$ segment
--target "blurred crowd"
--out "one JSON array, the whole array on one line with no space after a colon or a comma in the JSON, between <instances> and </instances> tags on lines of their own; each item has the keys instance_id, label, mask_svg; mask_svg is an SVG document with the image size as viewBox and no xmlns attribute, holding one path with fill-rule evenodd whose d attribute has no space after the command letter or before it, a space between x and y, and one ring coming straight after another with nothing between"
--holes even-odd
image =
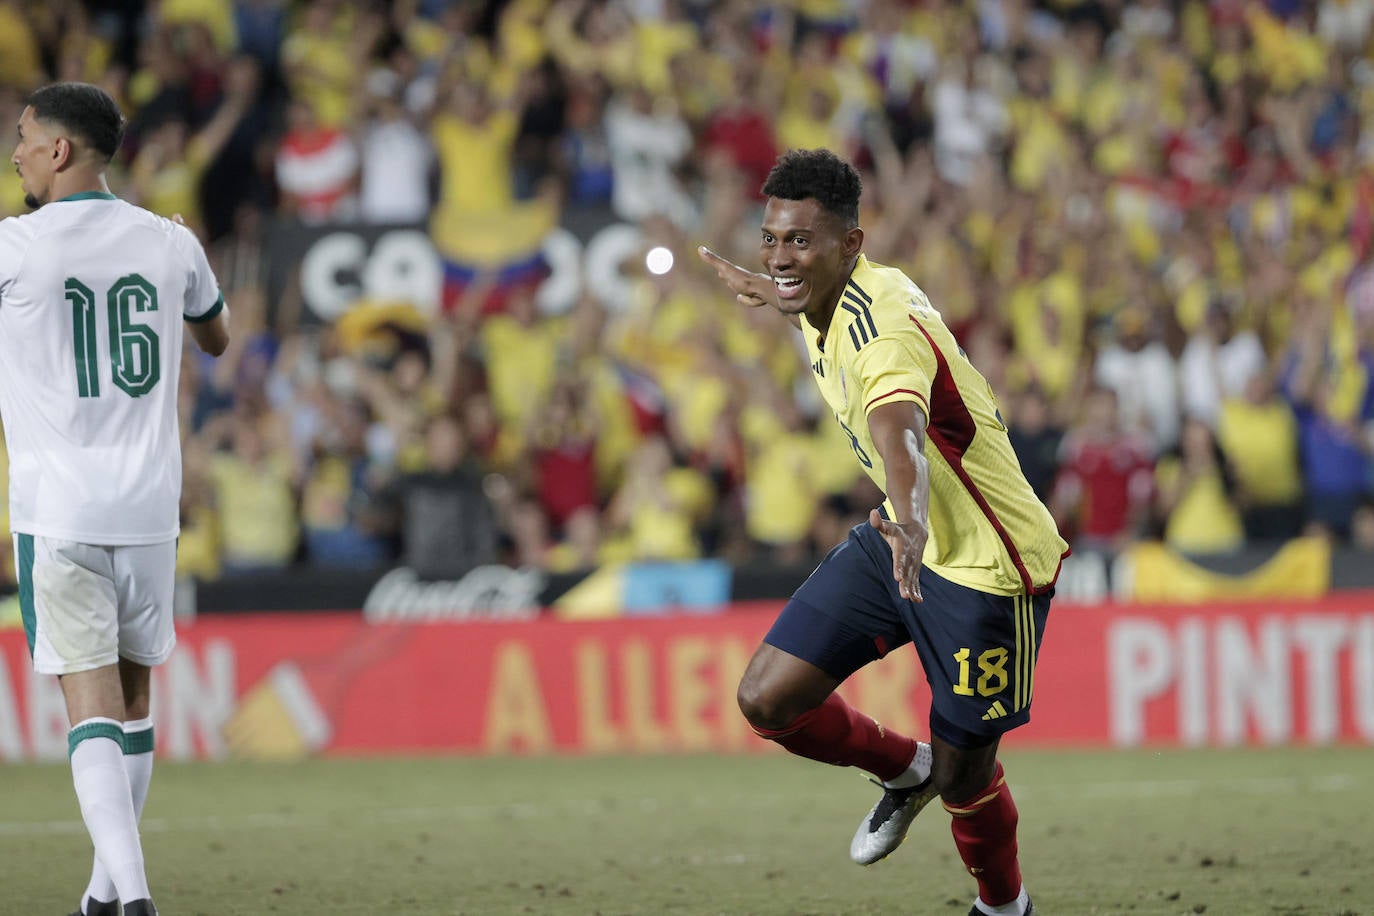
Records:
<instances>
[{"instance_id":1,"label":"blurred crowd","mask_svg":"<svg viewBox=\"0 0 1374 916\"><path fill-rule=\"evenodd\" d=\"M28 89L55 78L97 81L121 101L131 128L110 180L116 194L165 215L179 214L205 239L232 310L233 349L217 362L187 352L182 392L185 470L181 570L204 579L300 565L353 569L404 563L428 578L450 578L486 561L569 571L620 560L722 557L741 562L805 563L824 552L879 499L814 390L797 336L776 313L741 309L691 255L702 242L749 266L756 263L761 180L784 149L829 146L861 168L867 256L905 270L929 295L997 394L1023 468L1077 550L1116 551L1145 537L1200 555L1316 532L1374 549L1374 64L1374 0L1040 0L791 0L513 0L506 2L284 0L0 0L0 106L14 124ZM424 226L444 266L441 303L359 301L337 322L310 322L266 281L268 228L280 221ZM548 269L541 241L573 211L600 209L637 228L640 247L609 289L590 277L558 308L539 294ZM23 211L16 177L0 177L0 212ZM655 246L676 257L648 271L642 253Z\"/></svg>"}]
</instances>

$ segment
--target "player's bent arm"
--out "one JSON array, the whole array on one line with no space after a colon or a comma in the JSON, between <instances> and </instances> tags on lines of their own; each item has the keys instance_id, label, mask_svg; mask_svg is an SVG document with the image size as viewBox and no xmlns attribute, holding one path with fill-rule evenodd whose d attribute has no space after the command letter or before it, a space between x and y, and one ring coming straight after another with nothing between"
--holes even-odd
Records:
<instances>
[{"instance_id":1,"label":"player's bent arm","mask_svg":"<svg viewBox=\"0 0 1374 916\"><path fill-rule=\"evenodd\" d=\"M870 436L883 461L886 475L885 491L897 517L876 525L894 548L894 576L900 584L903 596L920 600L918 580L924 547L928 537L929 501L929 465L924 453L926 418L919 405L911 401L898 401L879 405L867 414Z\"/></svg>"},{"instance_id":2,"label":"player's bent arm","mask_svg":"<svg viewBox=\"0 0 1374 916\"><path fill-rule=\"evenodd\" d=\"M795 328L801 329L801 316L783 312L778 302L774 282L767 274L749 271L722 257L704 246L698 246L698 254L702 260L716 270L717 274L735 294L737 301L746 306L755 307L770 305L786 317Z\"/></svg>"},{"instance_id":3,"label":"player's bent arm","mask_svg":"<svg viewBox=\"0 0 1374 916\"><path fill-rule=\"evenodd\" d=\"M223 307L210 320L201 322L187 321L187 327L194 341L203 352L215 357L222 355L226 349L230 340L228 320L228 307Z\"/></svg>"}]
</instances>

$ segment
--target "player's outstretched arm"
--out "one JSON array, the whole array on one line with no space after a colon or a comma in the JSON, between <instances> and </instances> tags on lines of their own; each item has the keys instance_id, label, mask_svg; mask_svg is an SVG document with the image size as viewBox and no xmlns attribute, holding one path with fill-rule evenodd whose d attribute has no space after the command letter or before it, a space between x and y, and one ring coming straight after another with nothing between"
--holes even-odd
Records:
<instances>
[{"instance_id":1,"label":"player's outstretched arm","mask_svg":"<svg viewBox=\"0 0 1374 916\"><path fill-rule=\"evenodd\" d=\"M896 519L883 519L876 509L870 513L870 524L880 532L892 548L894 578L903 597L918 602L923 600L919 586L919 577L924 549L928 538L929 466L924 454L925 418L919 406L915 402L903 401L879 405L868 414L870 437L883 460L886 473L886 493L896 512Z\"/></svg>"},{"instance_id":2,"label":"player's outstretched arm","mask_svg":"<svg viewBox=\"0 0 1374 916\"><path fill-rule=\"evenodd\" d=\"M746 306L757 307L768 305L779 308L773 279L766 274L749 271L722 257L703 245L698 250L699 257L706 263L711 266L736 296L737 301ZM800 327L800 318L795 315L785 315L795 327Z\"/></svg>"}]
</instances>

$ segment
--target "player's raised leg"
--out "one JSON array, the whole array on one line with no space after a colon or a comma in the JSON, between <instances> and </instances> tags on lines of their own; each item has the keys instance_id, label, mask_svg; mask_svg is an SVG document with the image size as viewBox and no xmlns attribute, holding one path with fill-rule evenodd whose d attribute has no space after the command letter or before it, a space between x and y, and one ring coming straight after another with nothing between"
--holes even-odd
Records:
<instances>
[{"instance_id":1,"label":"player's raised leg","mask_svg":"<svg viewBox=\"0 0 1374 916\"><path fill-rule=\"evenodd\" d=\"M755 733L784 747L792 753L830 765L859 767L885 781L903 779L916 754L918 741L885 728L857 710L832 691L840 683L815 666L766 643L758 648L741 682L738 702Z\"/></svg>"},{"instance_id":2,"label":"player's raised leg","mask_svg":"<svg viewBox=\"0 0 1374 916\"><path fill-rule=\"evenodd\" d=\"M885 595L885 585L863 569L871 565L853 535L832 552L783 609L748 666L739 687L740 708L756 733L798 755L836 766L853 766L869 772L885 787L884 797L872 811L851 845L851 856L867 865L898 846L914 818L934 794L930 789L931 747L887 728L851 706L834 691L852 673L908 640Z\"/></svg>"},{"instance_id":3,"label":"player's raised leg","mask_svg":"<svg viewBox=\"0 0 1374 916\"><path fill-rule=\"evenodd\" d=\"M888 729L849 705L834 691L840 681L810 663L766 643L755 654L740 685L739 704L755 733L779 744L792 753L830 765L857 767L871 773L884 788L884 796L865 819L851 843L851 857L862 864L872 864L899 846L916 816L935 795L930 781L932 758L930 746Z\"/></svg>"}]
</instances>

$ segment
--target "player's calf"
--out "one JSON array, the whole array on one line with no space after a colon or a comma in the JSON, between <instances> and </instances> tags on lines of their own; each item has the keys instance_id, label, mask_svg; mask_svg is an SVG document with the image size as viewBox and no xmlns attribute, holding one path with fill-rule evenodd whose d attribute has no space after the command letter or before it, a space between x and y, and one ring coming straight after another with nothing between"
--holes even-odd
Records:
<instances>
[{"instance_id":1,"label":"player's calf","mask_svg":"<svg viewBox=\"0 0 1374 916\"><path fill-rule=\"evenodd\" d=\"M952 816L951 829L961 860L978 885L978 895L971 913L980 916L1024 916L1032 911L1030 901L1023 885L1018 859L1017 827L1019 816L1009 788L1006 784L1003 768L999 761L991 782L956 805L946 801L944 806Z\"/></svg>"},{"instance_id":2,"label":"player's calf","mask_svg":"<svg viewBox=\"0 0 1374 916\"><path fill-rule=\"evenodd\" d=\"M122 724L110 718L94 717L80 722L69 731L69 752L74 786L84 822L99 857L108 866L111 878L121 898L133 900L143 899L149 896L132 795L124 763L124 734Z\"/></svg>"}]
</instances>

